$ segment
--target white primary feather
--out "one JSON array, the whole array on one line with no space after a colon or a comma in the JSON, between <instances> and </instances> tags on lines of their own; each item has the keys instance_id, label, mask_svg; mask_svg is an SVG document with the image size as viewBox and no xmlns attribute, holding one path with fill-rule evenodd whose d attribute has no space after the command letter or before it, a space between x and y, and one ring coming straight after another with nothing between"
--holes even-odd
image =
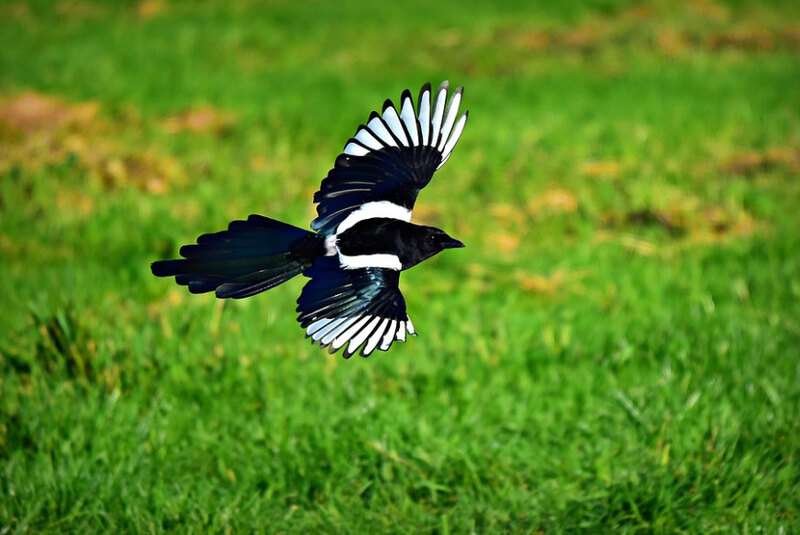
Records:
<instances>
[{"instance_id":1,"label":"white primary feather","mask_svg":"<svg viewBox=\"0 0 800 535\"><path fill-rule=\"evenodd\" d=\"M339 349L366 324L373 316L367 315L342 332L333 340L332 347L335 349Z\"/></svg>"},{"instance_id":2,"label":"white primary feather","mask_svg":"<svg viewBox=\"0 0 800 535\"><path fill-rule=\"evenodd\" d=\"M367 323L365 327L360 330L356 335L351 338L350 343L348 347L348 353L354 353L358 348L367 338L372 332L375 327L382 319L376 315L371 321Z\"/></svg>"},{"instance_id":3,"label":"white primary feather","mask_svg":"<svg viewBox=\"0 0 800 535\"><path fill-rule=\"evenodd\" d=\"M419 122L422 138L421 145L428 145L430 125L430 90L426 89L420 97L419 110Z\"/></svg>"},{"instance_id":4,"label":"white primary feather","mask_svg":"<svg viewBox=\"0 0 800 535\"><path fill-rule=\"evenodd\" d=\"M411 138L411 146L419 146L419 140L417 130L416 118L414 114L413 102L409 96L403 101L400 116L405 126L407 131Z\"/></svg>"},{"instance_id":5,"label":"white primary feather","mask_svg":"<svg viewBox=\"0 0 800 535\"><path fill-rule=\"evenodd\" d=\"M324 345L326 345L334 340L334 339L351 325L358 320L362 316L356 316L352 317L346 317L342 318L343 321L338 323L335 327L331 328L321 337L320 342Z\"/></svg>"},{"instance_id":6,"label":"white primary feather","mask_svg":"<svg viewBox=\"0 0 800 535\"><path fill-rule=\"evenodd\" d=\"M311 335L329 323L334 320L331 318L324 318L313 322L307 327L306 332L309 335Z\"/></svg>"},{"instance_id":7,"label":"white primary feather","mask_svg":"<svg viewBox=\"0 0 800 535\"><path fill-rule=\"evenodd\" d=\"M385 351L389 348L395 336L397 325L397 320L391 320L389 325L381 342L380 349Z\"/></svg>"},{"instance_id":8,"label":"white primary feather","mask_svg":"<svg viewBox=\"0 0 800 535\"><path fill-rule=\"evenodd\" d=\"M397 335L397 340L401 341L405 341L406 339L406 324L404 321L400 321L398 326Z\"/></svg>"},{"instance_id":9,"label":"white primary feather","mask_svg":"<svg viewBox=\"0 0 800 535\"><path fill-rule=\"evenodd\" d=\"M400 121L400 119L395 108L393 107L387 107L383 113L383 119L402 145L409 146L409 142L406 136Z\"/></svg>"},{"instance_id":10,"label":"white primary feather","mask_svg":"<svg viewBox=\"0 0 800 535\"><path fill-rule=\"evenodd\" d=\"M446 117L442 127L442 136L438 143L439 150L442 151L449 136L457 114L461 98L461 89L459 89L451 98Z\"/></svg>"},{"instance_id":11,"label":"white primary feather","mask_svg":"<svg viewBox=\"0 0 800 535\"><path fill-rule=\"evenodd\" d=\"M376 139L374 135L370 133L366 128L360 128L355 137L359 142L373 150L377 150L381 149L384 145L380 141Z\"/></svg>"},{"instance_id":12,"label":"white primary feather","mask_svg":"<svg viewBox=\"0 0 800 535\"><path fill-rule=\"evenodd\" d=\"M363 156L369 153L369 150L353 142L349 142L345 147L343 151L346 154L357 156Z\"/></svg>"},{"instance_id":13,"label":"white primary feather","mask_svg":"<svg viewBox=\"0 0 800 535\"><path fill-rule=\"evenodd\" d=\"M377 136L388 146L397 146L397 143L384 125L382 121L379 117L373 117L367 124L368 128Z\"/></svg>"},{"instance_id":14,"label":"white primary feather","mask_svg":"<svg viewBox=\"0 0 800 535\"><path fill-rule=\"evenodd\" d=\"M349 319L349 317L343 317L341 318L333 318L327 323L323 326L319 328L314 332L310 333L312 339L316 341L320 341L324 336L334 330L345 321Z\"/></svg>"},{"instance_id":15,"label":"white primary feather","mask_svg":"<svg viewBox=\"0 0 800 535\"><path fill-rule=\"evenodd\" d=\"M377 346L382 337L385 330L390 321L388 318L383 318L383 320L377 328L373 331L368 340L362 352L363 356L368 356Z\"/></svg>"},{"instance_id":16,"label":"white primary feather","mask_svg":"<svg viewBox=\"0 0 800 535\"><path fill-rule=\"evenodd\" d=\"M336 318L330 323L312 335L312 338L317 341L321 341L325 338L330 334L332 339L335 335L333 333L337 332L339 328L350 322L353 318L349 316L343 316L345 317Z\"/></svg>"},{"instance_id":17,"label":"white primary feather","mask_svg":"<svg viewBox=\"0 0 800 535\"><path fill-rule=\"evenodd\" d=\"M437 142L438 142L447 95L448 82L443 82L439 89L434 108L434 112L432 121L432 130L430 142L430 146L436 146Z\"/></svg>"}]
</instances>

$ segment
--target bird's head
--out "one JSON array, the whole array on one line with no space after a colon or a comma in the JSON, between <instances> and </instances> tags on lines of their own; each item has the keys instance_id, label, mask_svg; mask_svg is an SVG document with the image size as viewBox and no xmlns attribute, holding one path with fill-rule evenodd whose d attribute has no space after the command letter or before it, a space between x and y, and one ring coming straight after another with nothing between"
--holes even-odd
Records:
<instances>
[{"instance_id":1,"label":"bird's head","mask_svg":"<svg viewBox=\"0 0 800 535\"><path fill-rule=\"evenodd\" d=\"M434 227L422 226L419 238L415 243L418 255L415 263L433 256L445 249L465 247L462 242L452 237L442 230Z\"/></svg>"}]
</instances>

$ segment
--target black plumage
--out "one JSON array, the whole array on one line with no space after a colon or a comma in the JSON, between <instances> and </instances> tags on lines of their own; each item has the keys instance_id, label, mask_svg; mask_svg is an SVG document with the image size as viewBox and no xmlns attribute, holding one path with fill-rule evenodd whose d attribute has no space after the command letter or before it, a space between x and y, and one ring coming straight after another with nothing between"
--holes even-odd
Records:
<instances>
[{"instance_id":1,"label":"black plumage","mask_svg":"<svg viewBox=\"0 0 800 535\"><path fill-rule=\"evenodd\" d=\"M404 341L407 334L416 334L399 287L399 273L446 249L464 246L440 229L410 223L411 213L419 192L451 155L467 121L467 112L457 117L462 94L460 87L449 96L446 81L436 91L435 99L429 83L422 87L415 107L409 90L402 92L399 108L387 99L380 114L372 111L366 123L359 126L314 195L318 215L311 224L314 233L260 215L251 215L246 221L233 221L225 231L201 235L194 244L180 248L181 259L154 261L151 271L158 276L172 276L193 293L215 292L219 298L243 298L265 291L300 274L310 278L297 301L298 321L312 340L335 351L342 348L348 357L357 351L366 356L376 349L387 350L394 341Z\"/></svg>"}]
</instances>

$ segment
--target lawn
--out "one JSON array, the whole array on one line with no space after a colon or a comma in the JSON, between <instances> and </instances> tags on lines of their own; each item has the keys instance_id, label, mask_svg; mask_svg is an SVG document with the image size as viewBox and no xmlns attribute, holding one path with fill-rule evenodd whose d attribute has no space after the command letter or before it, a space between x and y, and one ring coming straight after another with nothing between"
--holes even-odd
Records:
<instances>
[{"instance_id":1,"label":"lawn","mask_svg":"<svg viewBox=\"0 0 800 535\"><path fill-rule=\"evenodd\" d=\"M492 4L488 2L205 2L66 0L0 3L0 533L52 532L551 533L565 532L798 533L800 526L800 3L744 1L639 2L610 0ZM149 262L176 254L179 245L255 212L306 227L314 214L311 196L350 135L384 99L444 78L464 87L470 121L453 156L419 198L414 219L442 227L467 244L401 275L401 284L418 336L368 358L331 356L305 339L293 312L302 278L245 301L223 301L195 294L150 274Z\"/></svg>"}]
</instances>

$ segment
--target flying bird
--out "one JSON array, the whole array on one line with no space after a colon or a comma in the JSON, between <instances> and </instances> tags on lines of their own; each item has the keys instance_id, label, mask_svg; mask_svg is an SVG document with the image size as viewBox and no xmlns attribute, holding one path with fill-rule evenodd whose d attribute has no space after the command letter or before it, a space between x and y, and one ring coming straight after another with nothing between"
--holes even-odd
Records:
<instances>
[{"instance_id":1,"label":"flying bird","mask_svg":"<svg viewBox=\"0 0 800 535\"><path fill-rule=\"evenodd\" d=\"M403 91L397 107L390 99L384 102L381 113L373 111L347 143L313 197L318 215L311 223L312 232L258 214L231 222L226 230L199 236L196 243L182 246L179 252L183 258L157 261L150 265L154 276L172 277L192 293L214 292L218 298L245 298L267 290L301 274L310 278L297 301L297 319L310 339L334 353L342 348L347 359L359 350L365 358L377 349L387 351L394 342L416 334L399 287L399 274L445 249L465 246L442 230L410 222L417 195L452 154L467 122L468 112L459 115L463 87L451 92L446 81L433 93L430 83L421 88L415 105L410 90Z\"/></svg>"}]
</instances>

